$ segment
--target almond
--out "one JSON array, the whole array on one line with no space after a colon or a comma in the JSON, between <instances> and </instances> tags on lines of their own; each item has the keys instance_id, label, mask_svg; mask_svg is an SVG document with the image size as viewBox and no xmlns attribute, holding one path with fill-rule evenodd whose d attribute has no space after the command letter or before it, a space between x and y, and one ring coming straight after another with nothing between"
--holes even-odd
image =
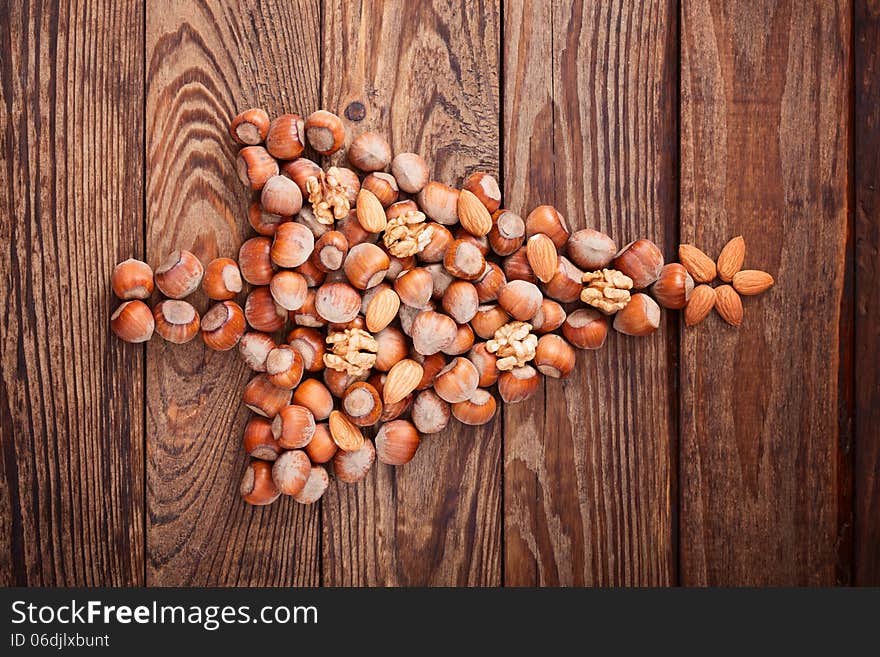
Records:
<instances>
[{"instance_id":1,"label":"almond","mask_svg":"<svg viewBox=\"0 0 880 657\"><path fill-rule=\"evenodd\" d=\"M687 270L695 281L699 283L707 283L712 281L716 276L716 267L715 262L702 251L693 245L687 244L681 244L679 247L679 261Z\"/></svg>"},{"instance_id":2,"label":"almond","mask_svg":"<svg viewBox=\"0 0 880 657\"><path fill-rule=\"evenodd\" d=\"M526 253L528 262L538 279L544 283L548 283L556 275L558 267L558 255L556 247L551 238L544 234L539 233L532 236L528 241L526 247Z\"/></svg>"},{"instance_id":3,"label":"almond","mask_svg":"<svg viewBox=\"0 0 880 657\"><path fill-rule=\"evenodd\" d=\"M396 292L389 288L384 288L373 296L369 303L366 310L366 325L368 330L372 333L376 333L387 327L396 318L400 305L400 299Z\"/></svg>"},{"instance_id":4,"label":"almond","mask_svg":"<svg viewBox=\"0 0 880 657\"><path fill-rule=\"evenodd\" d=\"M736 236L727 243L722 250L717 261L717 272L722 281L726 282L730 282L735 274L740 271L745 257L745 243L742 236Z\"/></svg>"},{"instance_id":5,"label":"almond","mask_svg":"<svg viewBox=\"0 0 880 657\"><path fill-rule=\"evenodd\" d=\"M470 234L479 237L488 234L492 227L492 219L490 214L478 197L468 190L461 190L458 197L457 208L458 217L462 227Z\"/></svg>"},{"instance_id":6,"label":"almond","mask_svg":"<svg viewBox=\"0 0 880 657\"><path fill-rule=\"evenodd\" d=\"M735 290L741 294L747 296L760 294L770 288L774 283L773 277L768 273L758 270L743 270L736 273L732 278L732 283Z\"/></svg>"},{"instance_id":7,"label":"almond","mask_svg":"<svg viewBox=\"0 0 880 657\"><path fill-rule=\"evenodd\" d=\"M413 392L420 383L424 373L422 365L411 359L403 359L395 364L388 373L383 390L383 400L386 405L396 404Z\"/></svg>"},{"instance_id":8,"label":"almond","mask_svg":"<svg viewBox=\"0 0 880 657\"><path fill-rule=\"evenodd\" d=\"M707 285L703 284L695 287L692 292L685 310L685 322L686 326L692 326L697 324L703 320L711 311L715 305L716 301L716 294L714 289Z\"/></svg>"},{"instance_id":9,"label":"almond","mask_svg":"<svg viewBox=\"0 0 880 657\"><path fill-rule=\"evenodd\" d=\"M349 452L356 451L362 447L364 443L364 438L359 428L355 425L340 411L334 410L329 417L329 427L332 438L338 447L344 451Z\"/></svg>"},{"instance_id":10,"label":"almond","mask_svg":"<svg viewBox=\"0 0 880 657\"><path fill-rule=\"evenodd\" d=\"M356 204L356 215L359 222L363 229L371 233L377 233L385 230L387 223L387 218L383 206L376 196L371 191L362 188L357 195Z\"/></svg>"},{"instance_id":11,"label":"almond","mask_svg":"<svg viewBox=\"0 0 880 657\"><path fill-rule=\"evenodd\" d=\"M729 324L736 327L740 326L743 316L743 308L741 299L739 295L730 285L721 285L715 289L716 300L715 307L721 317Z\"/></svg>"}]
</instances>

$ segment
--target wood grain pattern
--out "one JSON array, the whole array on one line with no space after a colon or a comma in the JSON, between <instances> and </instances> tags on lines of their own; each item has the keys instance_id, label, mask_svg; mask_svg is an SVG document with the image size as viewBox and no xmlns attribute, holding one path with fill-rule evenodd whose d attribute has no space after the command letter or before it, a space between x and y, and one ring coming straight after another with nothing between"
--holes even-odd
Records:
<instances>
[{"instance_id":1,"label":"wood grain pattern","mask_svg":"<svg viewBox=\"0 0 880 657\"><path fill-rule=\"evenodd\" d=\"M0 181L0 289L5 309L0 320L2 376L0 380L0 440L4 470L0 479L0 586L143 585L143 346L126 345L112 337L107 320L116 305L108 281L115 262L143 252L142 155L143 62L141 2L92 2L88 12L62 3L4 1L0 3L0 30L4 51L0 64L0 149L3 165Z\"/></svg>"},{"instance_id":2,"label":"wood grain pattern","mask_svg":"<svg viewBox=\"0 0 880 657\"><path fill-rule=\"evenodd\" d=\"M855 161L855 347L854 351L856 404L855 423L855 537L854 584L880 586L880 515L877 510L880 503L880 374L876 365L880 348L880 50L880 3L875 0L856 0L855 5L855 123L854 127Z\"/></svg>"},{"instance_id":3,"label":"wood grain pattern","mask_svg":"<svg viewBox=\"0 0 880 657\"><path fill-rule=\"evenodd\" d=\"M498 172L498 50L499 8L496 2L463 5L435 2L352 3L341 0L327 0L324 5L323 106L342 115L351 103L361 103L366 109L366 119L348 125L351 136L371 128L389 136L393 152L412 151L423 153L431 165L433 178L458 185L463 177L477 168ZM472 430L454 422L445 432L425 438L413 462L395 469L377 463L367 480L355 486L334 483L323 499L324 584L331 585L496 585L500 582L501 514L500 499L500 421Z\"/></svg>"},{"instance_id":4,"label":"wood grain pattern","mask_svg":"<svg viewBox=\"0 0 880 657\"><path fill-rule=\"evenodd\" d=\"M848 435L837 426L848 394L840 360L841 309L844 304L848 214L850 6L845 2L807 3L685 0L682 7L681 103L682 163L681 214L682 241L695 243L715 257L728 238L742 233L747 245L746 267L770 271L778 283L769 293L745 301L745 320L738 332L726 327L716 315L684 333L681 368L681 582L702 585L833 584L848 565L838 566L838 542L844 543L849 517L838 509L839 486L847 481Z\"/></svg>"},{"instance_id":5,"label":"wood grain pattern","mask_svg":"<svg viewBox=\"0 0 880 657\"><path fill-rule=\"evenodd\" d=\"M508 205L524 214L539 203L553 203L565 214L572 230L589 227L608 232L621 245L640 237L652 238L669 254L675 241L676 160L677 13L673 2L582 3L558 1L551 3L507 3L505 19L505 190ZM579 353L577 369L567 381L545 380L544 396L506 410L505 441L505 582L514 585L660 585L675 581L674 531L676 422L673 372L678 323L669 319L659 331L647 339L610 335L603 350Z\"/></svg>"},{"instance_id":6,"label":"wood grain pattern","mask_svg":"<svg viewBox=\"0 0 880 657\"><path fill-rule=\"evenodd\" d=\"M235 149L226 129L232 115L248 106L263 106L272 116L287 110L307 113L318 106L319 77L318 0L226 3L212 0L192 3L151 2L147 15L147 186L148 256L153 265L175 248L189 248L206 263L217 256L236 256L240 241L247 236L246 210L248 195L235 175ZM315 585L320 581L319 510L284 499L268 508L253 509L242 502L237 491L246 459L239 443L248 414L240 399L250 374L234 352L213 353L199 339L181 347L153 340L148 347L147 388L148 409L147 488L148 584L155 585ZM194 299L201 313L209 306L201 291Z\"/></svg>"}]
</instances>

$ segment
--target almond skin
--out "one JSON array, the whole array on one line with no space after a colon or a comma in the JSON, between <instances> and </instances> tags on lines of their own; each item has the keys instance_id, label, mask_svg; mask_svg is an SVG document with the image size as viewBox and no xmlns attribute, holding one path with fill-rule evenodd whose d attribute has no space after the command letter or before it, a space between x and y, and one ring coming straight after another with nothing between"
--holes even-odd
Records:
<instances>
[{"instance_id":1,"label":"almond skin","mask_svg":"<svg viewBox=\"0 0 880 657\"><path fill-rule=\"evenodd\" d=\"M745 243L742 236L736 236L727 243L722 250L718 258L717 265L717 272L722 281L729 283L735 274L741 270L745 255Z\"/></svg>"},{"instance_id":2,"label":"almond skin","mask_svg":"<svg viewBox=\"0 0 880 657\"><path fill-rule=\"evenodd\" d=\"M360 430L340 411L334 410L329 417L329 426L331 435L333 440L340 449L347 452L357 451L364 445L364 437Z\"/></svg>"},{"instance_id":3,"label":"almond skin","mask_svg":"<svg viewBox=\"0 0 880 657\"><path fill-rule=\"evenodd\" d=\"M743 270L736 273L732 278L732 283L735 290L739 293L747 296L760 294L773 286L775 281L771 275L765 272L758 270Z\"/></svg>"},{"instance_id":4,"label":"almond skin","mask_svg":"<svg viewBox=\"0 0 880 657\"><path fill-rule=\"evenodd\" d=\"M394 365L388 373L383 390L383 400L386 405L398 403L414 391L421 381L424 373L422 365L411 359L403 359Z\"/></svg>"},{"instance_id":5,"label":"almond skin","mask_svg":"<svg viewBox=\"0 0 880 657\"><path fill-rule=\"evenodd\" d=\"M395 291L389 288L385 288L374 295L370 301L366 311L366 325L368 330L372 333L376 333L387 327L396 318L400 305L400 301L399 297Z\"/></svg>"},{"instance_id":6,"label":"almond skin","mask_svg":"<svg viewBox=\"0 0 880 657\"><path fill-rule=\"evenodd\" d=\"M687 270L695 281L699 283L709 283L716 277L717 271L715 262L702 251L693 245L687 244L680 244L678 253L680 262Z\"/></svg>"},{"instance_id":7,"label":"almond skin","mask_svg":"<svg viewBox=\"0 0 880 657\"><path fill-rule=\"evenodd\" d=\"M457 205L457 211L460 222L465 231L475 236L480 237L488 234L492 227L492 219L490 214L478 197L468 190L461 190L459 194Z\"/></svg>"},{"instance_id":8,"label":"almond skin","mask_svg":"<svg viewBox=\"0 0 880 657\"><path fill-rule=\"evenodd\" d=\"M723 285L715 288L716 299L715 308L721 317L729 324L735 327L739 327L743 318L743 308L741 299L739 295L730 285Z\"/></svg>"},{"instance_id":9,"label":"almond skin","mask_svg":"<svg viewBox=\"0 0 880 657\"><path fill-rule=\"evenodd\" d=\"M690 300L685 308L685 322L686 326L693 326L701 322L711 311L715 305L716 301L716 294L714 289L704 284L696 286L691 294Z\"/></svg>"},{"instance_id":10,"label":"almond skin","mask_svg":"<svg viewBox=\"0 0 880 657\"><path fill-rule=\"evenodd\" d=\"M358 193L356 203L356 215L359 223L365 230L371 233L377 233L385 230L387 223L387 218L383 207L377 196L367 189L361 189Z\"/></svg>"},{"instance_id":11,"label":"almond skin","mask_svg":"<svg viewBox=\"0 0 880 657\"><path fill-rule=\"evenodd\" d=\"M533 271L540 281L547 284L556 274L558 267L558 255L556 247L552 240L547 235L539 233L529 238L526 247L526 251L527 259Z\"/></svg>"}]
</instances>

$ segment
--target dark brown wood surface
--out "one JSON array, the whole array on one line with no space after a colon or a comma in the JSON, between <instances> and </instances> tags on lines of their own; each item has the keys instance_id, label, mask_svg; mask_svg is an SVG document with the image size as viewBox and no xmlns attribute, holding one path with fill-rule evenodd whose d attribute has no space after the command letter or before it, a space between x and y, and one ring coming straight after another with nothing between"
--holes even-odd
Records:
<instances>
[{"instance_id":1,"label":"dark brown wood surface","mask_svg":"<svg viewBox=\"0 0 880 657\"><path fill-rule=\"evenodd\" d=\"M0 38L9 45L0 61L0 293L3 297L0 397L0 585L309 585L880 584L880 405L877 369L880 250L880 115L880 8L875 0L811 2L656 0L450 3L306 0L91 3L89 11L54 3L0 1ZM649 236L673 259L678 241L694 242L715 257L728 237L745 235L748 266L770 270L778 284L762 297L746 299L743 327L733 331L715 316L687 331L675 313L665 313L661 330L646 340L611 335L603 351L579 353L577 369L566 384L549 380L535 399L504 409L490 426L464 430L460 424L425 440L415 461L399 469L379 465L360 486L333 485L319 505L304 507L285 501L257 510L240 503L242 388L250 376L235 353L209 353L201 344L124 346L106 328L115 302L108 283L113 264L133 255L156 265L173 248L189 248L204 259L233 254L250 233L226 124L236 111L249 105L305 113L322 106L342 114L363 105L363 120L346 120L350 135L373 128L388 135L394 149L424 152L436 178L455 184L475 168L499 173L507 206L524 214L538 203L555 203L573 226L608 230L619 243ZM203 313L210 305L200 293L194 303Z\"/></svg>"}]
</instances>

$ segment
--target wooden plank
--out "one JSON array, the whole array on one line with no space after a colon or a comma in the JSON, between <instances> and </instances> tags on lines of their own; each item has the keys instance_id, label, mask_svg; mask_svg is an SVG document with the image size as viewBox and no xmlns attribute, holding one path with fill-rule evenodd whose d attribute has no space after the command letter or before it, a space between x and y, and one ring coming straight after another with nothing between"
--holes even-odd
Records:
<instances>
[{"instance_id":1,"label":"wooden plank","mask_svg":"<svg viewBox=\"0 0 880 657\"><path fill-rule=\"evenodd\" d=\"M510 2L505 5L504 52L504 187L507 206L524 214L539 203L554 203L567 218L572 230L589 227L610 233L621 245L640 237L652 238L668 255L674 253L676 218L676 178L677 8L674 2L571 3L559 0L553 3ZM544 395L508 408L505 419L505 583L511 585L657 585L675 582L674 526L676 429L674 370L677 321L668 313L662 329L647 339L610 335L602 351L580 353L576 370L567 381L545 380Z\"/></svg>"},{"instance_id":2,"label":"wooden plank","mask_svg":"<svg viewBox=\"0 0 880 657\"><path fill-rule=\"evenodd\" d=\"M498 170L498 2L454 6L438 2L349 3L342 0L329 0L324 4L323 100L326 108L346 116L346 108L360 102L366 110L364 121L347 125L352 135L371 128L389 136L393 152L414 151L426 155L433 178L457 185L473 169ZM333 482L323 501L323 582L328 585L494 585L500 584L501 517L500 512L500 420L474 430L454 422L444 433L425 438L414 461L397 469L377 463L367 480L353 486Z\"/></svg>"},{"instance_id":3,"label":"wooden plank","mask_svg":"<svg viewBox=\"0 0 880 657\"><path fill-rule=\"evenodd\" d=\"M0 181L0 292L6 306L0 321L2 376L0 383L0 439L4 471L0 481L0 585L41 586L105 585L128 586L143 584L143 347L121 343L112 336L107 320L117 304L108 284L115 263L143 251L142 139L143 131L143 39L142 2L92 2L88 10L54 3L0 2L0 31L4 52L0 65L0 151L4 156Z\"/></svg>"},{"instance_id":4,"label":"wooden plank","mask_svg":"<svg viewBox=\"0 0 880 657\"><path fill-rule=\"evenodd\" d=\"M848 435L838 424L845 417L849 383L839 352L845 349L845 286L848 217L850 8L846 1L817 3L685 0L682 7L681 112L681 236L716 256L728 238L742 233L747 245L746 266L771 272L778 284L762 297L746 299L743 327L734 331L715 316L684 332L681 369L681 581L685 584L713 585L830 584L845 580L849 557L837 551L844 544L850 519L837 496L846 497Z\"/></svg>"},{"instance_id":5,"label":"wooden plank","mask_svg":"<svg viewBox=\"0 0 880 657\"><path fill-rule=\"evenodd\" d=\"M320 6L317 0L183 3L159 0L149 3L147 14L147 176L148 256L154 264L175 248L189 248L206 263L216 256L236 256L239 244L248 234L245 212L249 197L234 173L236 151L226 131L230 117L247 106L263 106L271 115L291 110L306 113L318 106ZM180 347L155 340L149 344L147 365L148 428L147 465L148 489L148 583L154 585L313 585L319 582L319 510L284 499L267 508L250 508L239 499L238 488L245 462L240 440L248 414L241 402L243 387L250 375L235 353L212 353L198 340ZM210 306L200 291L193 302L202 313Z\"/></svg>"},{"instance_id":6,"label":"wooden plank","mask_svg":"<svg viewBox=\"0 0 880 657\"><path fill-rule=\"evenodd\" d=\"M855 0L855 123L854 127L855 139L855 348L854 352L856 405L855 422L855 545L854 582L859 585L880 586L880 515L877 511L880 498L880 375L876 366L880 343L880 180L877 175L880 170L880 4L863 0Z\"/></svg>"}]
</instances>

